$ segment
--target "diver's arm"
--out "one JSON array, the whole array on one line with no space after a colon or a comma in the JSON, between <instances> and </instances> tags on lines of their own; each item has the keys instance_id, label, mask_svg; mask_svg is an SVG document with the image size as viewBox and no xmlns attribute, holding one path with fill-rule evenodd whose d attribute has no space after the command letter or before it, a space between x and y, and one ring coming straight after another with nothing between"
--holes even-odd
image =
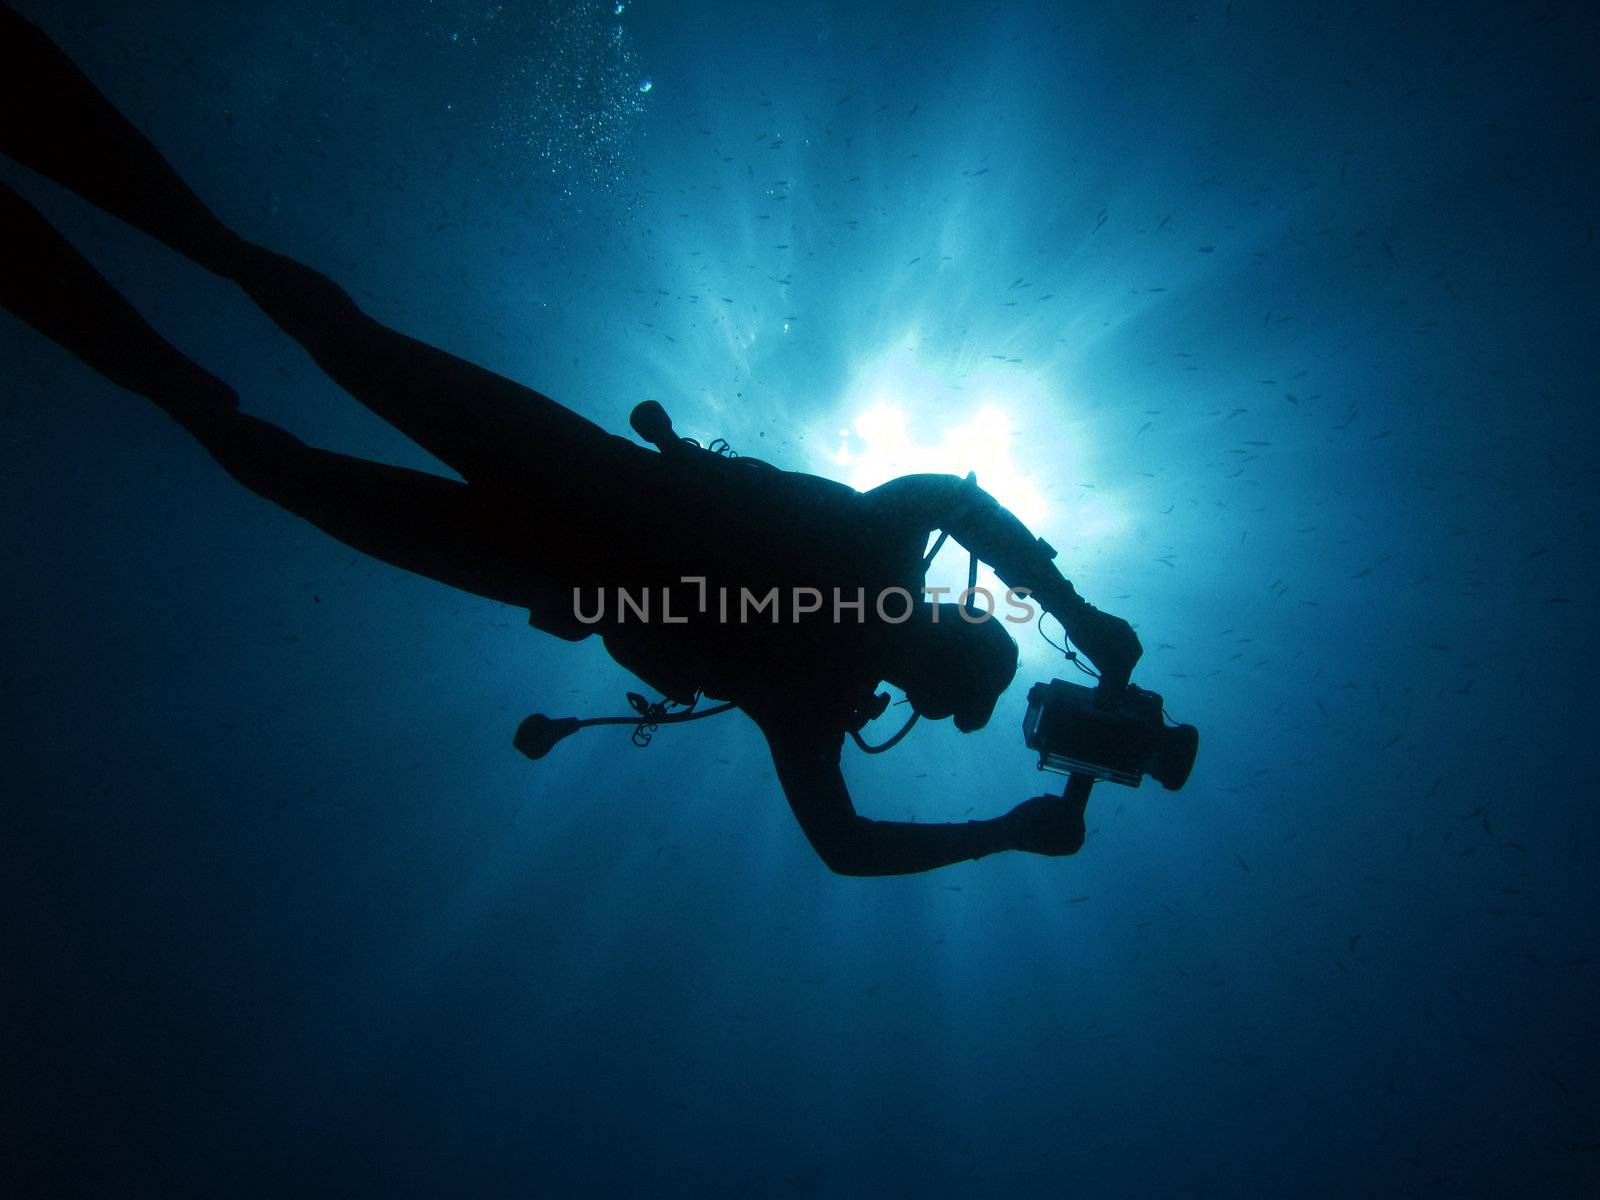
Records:
<instances>
[{"instance_id":1,"label":"diver's arm","mask_svg":"<svg viewBox=\"0 0 1600 1200\"><path fill-rule=\"evenodd\" d=\"M939 474L922 474L897 477L867 493L868 500L885 518L923 531L944 530L994 569L996 574L1008 587L1030 590L1053 613L1052 603L1065 606L1081 599L1053 562L1056 552L971 479Z\"/></svg>"},{"instance_id":2,"label":"diver's arm","mask_svg":"<svg viewBox=\"0 0 1600 1200\"><path fill-rule=\"evenodd\" d=\"M827 866L836 873L855 876L903 875L927 871L1018 847L1009 817L958 823L918 823L871 820L856 814L838 763L844 734L801 716L791 719L775 711L752 715L766 736L781 785L804 834Z\"/></svg>"},{"instance_id":3,"label":"diver's arm","mask_svg":"<svg viewBox=\"0 0 1600 1200\"><path fill-rule=\"evenodd\" d=\"M1063 623L1068 635L1101 670L1103 682L1115 691L1124 686L1143 649L1127 622L1099 611L1082 598L1054 564L1055 550L1030 532L1022 522L977 485L975 480L952 475L920 474L893 479L868 493L868 500L888 519L927 531L940 528L988 564L1009 588L1027 590L1046 610Z\"/></svg>"}]
</instances>

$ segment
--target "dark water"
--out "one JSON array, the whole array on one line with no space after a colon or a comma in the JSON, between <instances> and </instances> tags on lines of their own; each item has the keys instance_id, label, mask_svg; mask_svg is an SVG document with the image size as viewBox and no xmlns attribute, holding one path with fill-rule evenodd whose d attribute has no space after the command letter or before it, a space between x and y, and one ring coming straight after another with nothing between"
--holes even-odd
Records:
<instances>
[{"instance_id":1,"label":"dark water","mask_svg":"<svg viewBox=\"0 0 1600 1200\"><path fill-rule=\"evenodd\" d=\"M789 817L756 730L739 715L663 734L643 752L614 729L583 734L535 766L509 746L526 712L607 712L633 683L597 646L541 639L512 611L363 560L235 486L174 423L5 320L6 455L5 1160L39 1194L641 1196L1590 1195L1600 1170L1592 663L1596 654L1596 18L1573 5L984 5L514 4L24 4L240 232L328 271L382 320L536 386L618 432L637 400L661 399L684 432L837 478L970 466L1053 543L1083 594L1137 623L1148 652L1137 677L1204 732L1201 762L1185 791L1098 789L1077 859L1002 856L921 877L862 881L829 875ZM232 288L9 165L4 170L173 341L307 441L413 466L437 466L344 396ZM925 726L886 758L845 762L863 813L940 820L999 812L1040 788L1019 737L1022 685L978 736ZM1020 684L1064 672L1047 645L1026 633ZM982 436L940 456L959 426Z\"/></svg>"}]
</instances>

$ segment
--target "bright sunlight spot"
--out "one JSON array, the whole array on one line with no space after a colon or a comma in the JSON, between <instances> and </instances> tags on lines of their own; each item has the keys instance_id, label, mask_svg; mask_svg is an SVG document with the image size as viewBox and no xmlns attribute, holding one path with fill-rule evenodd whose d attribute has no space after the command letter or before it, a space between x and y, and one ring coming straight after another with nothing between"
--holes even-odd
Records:
<instances>
[{"instance_id":1,"label":"bright sunlight spot","mask_svg":"<svg viewBox=\"0 0 1600 1200\"><path fill-rule=\"evenodd\" d=\"M919 354L915 338L911 337L859 370L827 434L829 473L862 492L897 476L920 473L977 474L978 483L1035 532L1062 548L1110 537L1125 528L1125 516L1112 493L1089 485L1082 472L1084 425L1073 422L1071 408L1035 375L1000 363L943 361L931 364Z\"/></svg>"},{"instance_id":2,"label":"bright sunlight spot","mask_svg":"<svg viewBox=\"0 0 1600 1200\"><path fill-rule=\"evenodd\" d=\"M1037 486L1012 458L1017 432L1015 413L1024 407L1038 414L1043 407L1037 387L1018 374L998 371L986 365L964 370L954 362L930 364L920 359L914 338L909 337L859 371L842 407L849 427L837 429L837 447L829 457L851 486L864 491L897 476L918 473L977 474L980 485L1031 527L1044 520L1049 506Z\"/></svg>"}]
</instances>

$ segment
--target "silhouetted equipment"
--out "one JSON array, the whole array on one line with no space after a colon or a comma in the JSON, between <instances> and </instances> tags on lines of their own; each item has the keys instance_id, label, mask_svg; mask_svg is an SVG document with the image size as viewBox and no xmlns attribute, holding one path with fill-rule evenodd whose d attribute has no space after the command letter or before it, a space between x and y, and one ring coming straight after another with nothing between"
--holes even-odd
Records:
<instances>
[{"instance_id":1,"label":"silhouetted equipment","mask_svg":"<svg viewBox=\"0 0 1600 1200\"><path fill-rule=\"evenodd\" d=\"M558 742L582 728L603 725L631 725L635 727L631 739L636 746L648 746L658 725L677 724L717 715L735 708L733 703L724 703L705 709L695 710L699 697L682 712L670 712L678 703L670 700L649 701L637 693L630 692L625 695L635 715L578 719L574 717L551 718L542 714L529 715L520 725L512 741L515 747L531 760L543 759Z\"/></svg>"},{"instance_id":2,"label":"silhouetted equipment","mask_svg":"<svg viewBox=\"0 0 1600 1200\"><path fill-rule=\"evenodd\" d=\"M532 714L520 724L512 743L530 760L541 760L559 742L582 728L603 725L634 725L632 743L642 748L649 745L658 726L662 724L677 724L721 714L737 706L732 703L722 703L706 709L695 709L699 696L683 712L670 712L677 702L666 700L651 702L638 693L630 692L625 694L636 715L579 719L574 717L551 718L543 714ZM859 748L869 754L883 753L897 745L917 722L918 714L913 711L900 730L881 744L873 745L864 741L859 732L869 723L882 715L889 705L890 696L880 692L868 703L861 706L852 714L849 732Z\"/></svg>"},{"instance_id":3,"label":"silhouetted equipment","mask_svg":"<svg viewBox=\"0 0 1600 1200\"><path fill-rule=\"evenodd\" d=\"M1106 705L1097 690L1057 679L1032 686L1023 725L1025 745L1039 754L1038 769L1060 772L1094 781L1105 780L1136 788L1147 773L1169 790L1180 790L1190 774L1198 748L1198 731L1192 724L1165 725L1161 695L1130 684L1113 704Z\"/></svg>"},{"instance_id":4,"label":"silhouetted equipment","mask_svg":"<svg viewBox=\"0 0 1600 1200\"><path fill-rule=\"evenodd\" d=\"M895 747L910 731L920 717L914 709L899 731L882 743L874 745L866 742L860 734L866 725L882 716L890 705L890 696L886 693L876 693L870 701L856 707L850 716L847 728L851 737L859 749L868 754L880 754Z\"/></svg>"},{"instance_id":5,"label":"silhouetted equipment","mask_svg":"<svg viewBox=\"0 0 1600 1200\"><path fill-rule=\"evenodd\" d=\"M514 738L514 746L527 757L534 760L542 759L561 740L580 729L583 723L576 717L551 718L541 714L533 714L525 719L519 726Z\"/></svg>"},{"instance_id":6,"label":"silhouetted equipment","mask_svg":"<svg viewBox=\"0 0 1600 1200\"><path fill-rule=\"evenodd\" d=\"M726 439L718 438L703 446L697 439L676 435L670 417L657 401L645 401L635 406L630 415L630 427L644 440L653 445L662 453L670 458L675 458L690 449L700 449L725 458L740 458ZM753 465L766 466L757 460L743 460Z\"/></svg>"},{"instance_id":7,"label":"silhouetted equipment","mask_svg":"<svg viewBox=\"0 0 1600 1200\"><path fill-rule=\"evenodd\" d=\"M635 406L630 415L629 422L631 427L640 438L654 446L665 455L680 452L687 447L684 440L675 434L670 417L657 401L645 401Z\"/></svg>"},{"instance_id":8,"label":"silhouetted equipment","mask_svg":"<svg viewBox=\"0 0 1600 1200\"><path fill-rule=\"evenodd\" d=\"M982 610L976 604L976 589L978 558L975 551L969 551L969 556L966 591L962 594L961 605L970 617L977 618ZM924 577L949 537L949 530L941 530L933 544L923 555L923 569ZM976 472L969 472L963 481L970 487L977 488Z\"/></svg>"}]
</instances>

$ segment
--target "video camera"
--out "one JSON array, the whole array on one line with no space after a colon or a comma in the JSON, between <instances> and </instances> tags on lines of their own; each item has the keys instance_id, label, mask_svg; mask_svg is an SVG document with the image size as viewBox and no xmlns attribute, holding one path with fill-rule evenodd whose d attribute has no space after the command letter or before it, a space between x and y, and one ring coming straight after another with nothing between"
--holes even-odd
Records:
<instances>
[{"instance_id":1,"label":"video camera","mask_svg":"<svg viewBox=\"0 0 1600 1200\"><path fill-rule=\"evenodd\" d=\"M1030 690L1022 729L1026 746L1039 754L1038 769L1077 776L1084 783L1103 780L1138 788L1145 774L1155 777L1168 791L1180 790L1190 774L1198 749L1198 731L1193 725L1165 725L1162 696L1131 684L1109 705L1095 689L1055 679L1048 683L1036 683Z\"/></svg>"}]
</instances>

